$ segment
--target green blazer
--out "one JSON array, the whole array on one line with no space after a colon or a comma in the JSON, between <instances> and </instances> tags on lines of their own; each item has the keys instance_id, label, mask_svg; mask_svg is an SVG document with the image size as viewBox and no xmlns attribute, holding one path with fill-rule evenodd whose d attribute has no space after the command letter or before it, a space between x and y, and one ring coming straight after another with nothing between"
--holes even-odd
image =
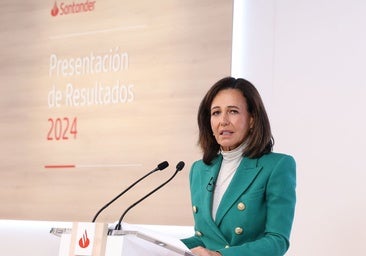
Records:
<instances>
[{"instance_id":1,"label":"green blazer","mask_svg":"<svg viewBox=\"0 0 366 256\"><path fill-rule=\"evenodd\" d=\"M294 216L296 197L296 166L295 161L291 156L277 153L270 153L256 159L243 158L236 172L219 205L215 220L213 220L211 213L214 184L219 172L222 160L221 155L214 159L211 165L204 164L202 160L193 163L190 173L190 183L191 199L194 218L195 236L181 240L189 249L198 246L202 246L212 250L218 251L224 256L283 256L289 247L289 239Z\"/></svg>"}]
</instances>

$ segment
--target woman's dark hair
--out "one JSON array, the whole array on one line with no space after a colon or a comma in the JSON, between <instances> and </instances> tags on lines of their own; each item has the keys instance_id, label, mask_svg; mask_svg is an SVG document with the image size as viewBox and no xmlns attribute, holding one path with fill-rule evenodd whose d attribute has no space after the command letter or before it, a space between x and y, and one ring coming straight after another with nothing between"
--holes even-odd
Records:
<instances>
[{"instance_id":1,"label":"woman's dark hair","mask_svg":"<svg viewBox=\"0 0 366 256\"><path fill-rule=\"evenodd\" d=\"M199 137L198 142L203 152L203 159L204 163L209 164L217 155L220 149L220 146L213 135L213 132L211 128L211 106L215 97L221 90L230 89L235 89L240 91L246 100L248 113L253 117L253 125L247 137L247 145L244 150L243 155L250 158L256 158L272 151L274 140L271 132L270 123L262 100L256 88L247 80L240 78L236 79L232 77L226 77L216 82L212 87L211 87L202 100L199 107L198 114Z\"/></svg>"}]
</instances>

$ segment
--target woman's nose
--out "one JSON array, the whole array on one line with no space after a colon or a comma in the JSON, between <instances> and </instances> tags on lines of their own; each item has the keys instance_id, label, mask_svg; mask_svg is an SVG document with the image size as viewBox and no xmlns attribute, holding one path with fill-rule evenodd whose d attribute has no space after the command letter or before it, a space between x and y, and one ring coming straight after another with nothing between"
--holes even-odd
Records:
<instances>
[{"instance_id":1,"label":"woman's nose","mask_svg":"<svg viewBox=\"0 0 366 256\"><path fill-rule=\"evenodd\" d=\"M222 118L220 124L224 126L227 125L228 125L229 121L227 112L226 114L225 112L222 116Z\"/></svg>"}]
</instances>

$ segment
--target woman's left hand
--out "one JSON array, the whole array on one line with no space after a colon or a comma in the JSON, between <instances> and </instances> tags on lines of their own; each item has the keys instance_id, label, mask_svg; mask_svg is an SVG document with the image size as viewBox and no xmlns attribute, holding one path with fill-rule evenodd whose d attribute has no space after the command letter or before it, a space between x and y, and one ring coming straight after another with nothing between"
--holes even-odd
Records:
<instances>
[{"instance_id":1,"label":"woman's left hand","mask_svg":"<svg viewBox=\"0 0 366 256\"><path fill-rule=\"evenodd\" d=\"M198 256L220 256L222 255L218 252L209 250L203 247L199 246L197 247L196 247L192 249L191 250L192 253Z\"/></svg>"}]
</instances>

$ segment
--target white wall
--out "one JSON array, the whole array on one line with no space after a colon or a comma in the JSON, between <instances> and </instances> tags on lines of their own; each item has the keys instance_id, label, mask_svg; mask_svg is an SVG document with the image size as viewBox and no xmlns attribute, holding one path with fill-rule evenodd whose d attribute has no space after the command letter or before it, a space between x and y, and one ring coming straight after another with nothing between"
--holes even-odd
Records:
<instances>
[{"instance_id":1,"label":"white wall","mask_svg":"<svg viewBox=\"0 0 366 256\"><path fill-rule=\"evenodd\" d=\"M322 255L342 256L347 255L364 255L363 245L366 240L366 185L366 169L364 165L366 138L365 134L366 128L365 114L366 106L366 80L365 75L366 63L366 1L357 0L234 0L235 16L234 39L242 44L233 44L233 52L232 75L245 77L254 83L262 94L269 113L276 142L274 151L287 152L297 159L298 188L298 203L291 241L291 248L286 255L297 256Z\"/></svg>"}]
</instances>

